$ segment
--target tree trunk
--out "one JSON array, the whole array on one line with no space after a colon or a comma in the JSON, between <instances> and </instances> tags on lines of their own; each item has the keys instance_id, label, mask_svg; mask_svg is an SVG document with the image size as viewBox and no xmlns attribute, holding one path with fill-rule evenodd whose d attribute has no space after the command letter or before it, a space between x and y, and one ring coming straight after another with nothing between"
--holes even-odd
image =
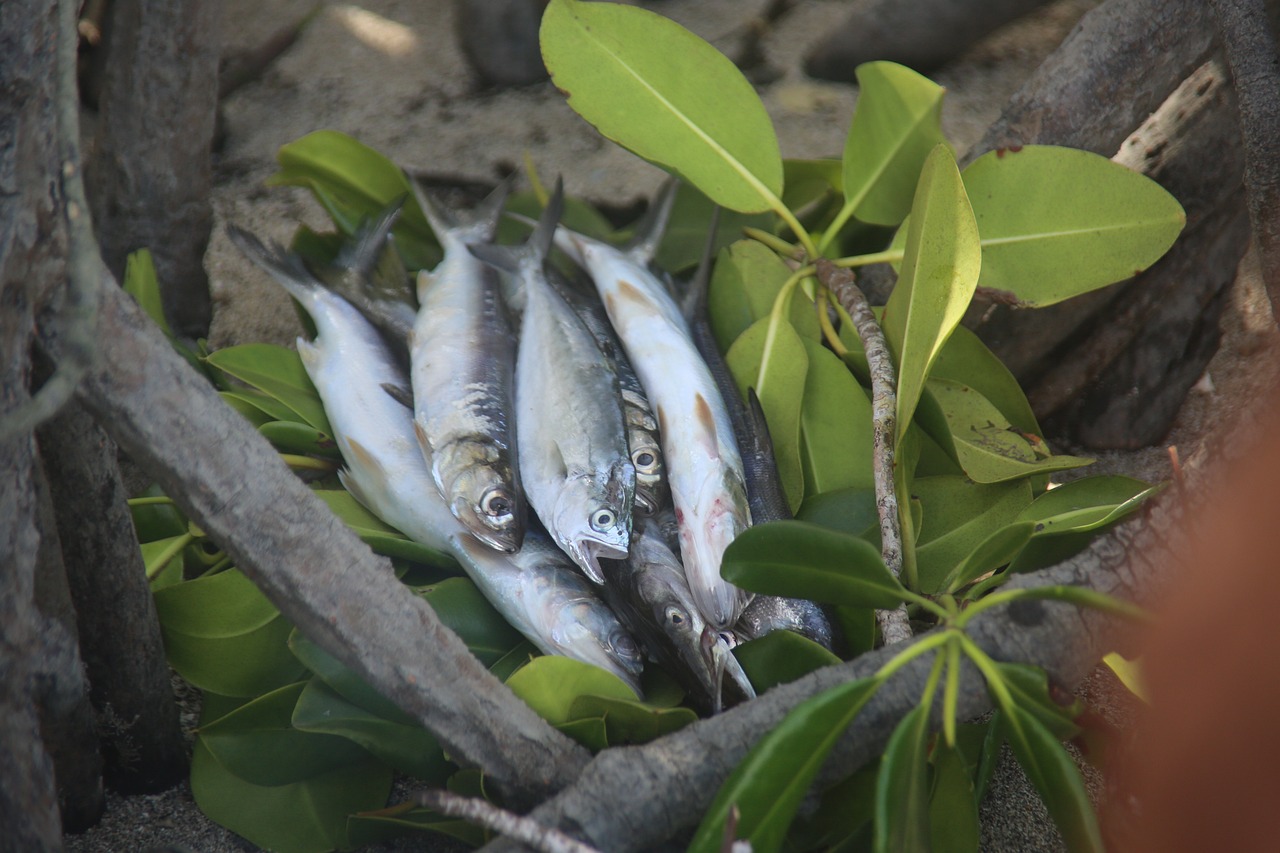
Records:
<instances>
[{"instance_id":1,"label":"tree trunk","mask_svg":"<svg viewBox=\"0 0 1280 853\"><path fill-rule=\"evenodd\" d=\"M122 279L127 255L143 247L152 250L167 317L176 334L194 339L207 336L212 314L208 280L202 264L212 225L210 157L217 105L220 4L207 0L115 0L112 5L108 48L100 103L100 121L93 160L87 169L93 213L104 260L118 280Z\"/></svg>"}]
</instances>

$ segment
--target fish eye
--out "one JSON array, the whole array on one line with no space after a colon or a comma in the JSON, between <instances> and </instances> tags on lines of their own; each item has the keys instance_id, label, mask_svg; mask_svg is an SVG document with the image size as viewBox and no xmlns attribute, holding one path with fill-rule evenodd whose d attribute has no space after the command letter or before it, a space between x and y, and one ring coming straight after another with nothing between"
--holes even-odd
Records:
<instances>
[{"instance_id":1,"label":"fish eye","mask_svg":"<svg viewBox=\"0 0 1280 853\"><path fill-rule=\"evenodd\" d=\"M651 450L639 449L633 455L632 460L635 467L641 473L647 474L652 473L656 470L657 464L657 456Z\"/></svg>"},{"instance_id":2,"label":"fish eye","mask_svg":"<svg viewBox=\"0 0 1280 853\"><path fill-rule=\"evenodd\" d=\"M677 607L672 606L667 608L665 616L668 623L676 627L682 627L688 620L686 614Z\"/></svg>"},{"instance_id":3,"label":"fish eye","mask_svg":"<svg viewBox=\"0 0 1280 853\"><path fill-rule=\"evenodd\" d=\"M725 643L729 649L735 648L738 644L738 638L734 633L727 631L723 631L718 634L720 640Z\"/></svg>"},{"instance_id":4,"label":"fish eye","mask_svg":"<svg viewBox=\"0 0 1280 853\"><path fill-rule=\"evenodd\" d=\"M614 634L612 644L616 651L622 656L628 658L639 657L640 652L638 646L633 638L628 634L624 632L618 632Z\"/></svg>"},{"instance_id":5,"label":"fish eye","mask_svg":"<svg viewBox=\"0 0 1280 853\"><path fill-rule=\"evenodd\" d=\"M505 489L496 488L490 490L483 495L480 504L480 508L484 514L492 518L499 518L512 515L513 503Z\"/></svg>"},{"instance_id":6,"label":"fish eye","mask_svg":"<svg viewBox=\"0 0 1280 853\"><path fill-rule=\"evenodd\" d=\"M601 509L596 511L591 517L590 522L592 528L599 532L605 532L616 523L617 517L615 513L608 509Z\"/></svg>"}]
</instances>

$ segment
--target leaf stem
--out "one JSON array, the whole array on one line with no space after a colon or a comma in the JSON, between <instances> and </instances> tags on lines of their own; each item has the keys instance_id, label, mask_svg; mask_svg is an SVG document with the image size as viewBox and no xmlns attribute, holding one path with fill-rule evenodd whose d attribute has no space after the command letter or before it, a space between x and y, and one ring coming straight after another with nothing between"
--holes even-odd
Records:
<instances>
[{"instance_id":1,"label":"leaf stem","mask_svg":"<svg viewBox=\"0 0 1280 853\"><path fill-rule=\"evenodd\" d=\"M904 249L888 249L880 252L842 258L832 261L835 266L843 268L854 268L879 263L890 263L903 260L904 254Z\"/></svg>"},{"instance_id":2,"label":"leaf stem","mask_svg":"<svg viewBox=\"0 0 1280 853\"><path fill-rule=\"evenodd\" d=\"M173 499L167 496L162 495L160 496L147 496L131 498L127 499L127 506L132 507L159 505L173 505Z\"/></svg>"},{"instance_id":3,"label":"leaf stem","mask_svg":"<svg viewBox=\"0 0 1280 853\"><path fill-rule=\"evenodd\" d=\"M802 248L762 229L751 226L747 226L742 229L744 235L761 243L777 252L785 257L795 260L799 260L803 257Z\"/></svg>"},{"instance_id":4,"label":"leaf stem","mask_svg":"<svg viewBox=\"0 0 1280 853\"><path fill-rule=\"evenodd\" d=\"M983 675L987 683L989 693L994 697L1001 710L1005 712L1010 725L1018 727L1018 722L1013 712L1015 703L1006 683L994 662L967 634L958 630L953 633L958 639L963 651L974 663Z\"/></svg>"},{"instance_id":5,"label":"leaf stem","mask_svg":"<svg viewBox=\"0 0 1280 853\"><path fill-rule=\"evenodd\" d=\"M281 453L280 458L293 470L306 470L330 472L336 470L340 466L336 462L302 455Z\"/></svg>"},{"instance_id":6,"label":"leaf stem","mask_svg":"<svg viewBox=\"0 0 1280 853\"><path fill-rule=\"evenodd\" d=\"M962 628L977 615L990 608L1020 600L1038 600L1049 599L1097 609L1104 612L1141 623L1150 623L1153 617L1144 609L1102 593L1081 587L1060 585L1054 585L1003 591L991 594L968 606L955 620L956 627Z\"/></svg>"},{"instance_id":7,"label":"leaf stem","mask_svg":"<svg viewBox=\"0 0 1280 853\"><path fill-rule=\"evenodd\" d=\"M867 183L853 200L848 198L832 222L824 232L818 244L818 252L825 252L851 217L857 206L863 201L873 184Z\"/></svg>"},{"instance_id":8,"label":"leaf stem","mask_svg":"<svg viewBox=\"0 0 1280 853\"><path fill-rule=\"evenodd\" d=\"M178 537L156 557L150 565L146 567L146 577L148 581L154 580L181 551L196 540L196 536L189 532Z\"/></svg>"},{"instance_id":9,"label":"leaf stem","mask_svg":"<svg viewBox=\"0 0 1280 853\"><path fill-rule=\"evenodd\" d=\"M816 259L820 257L820 253L808 232L784 203L776 196L771 193L766 194L774 211L792 231L799 241L810 259Z\"/></svg>"},{"instance_id":10,"label":"leaf stem","mask_svg":"<svg viewBox=\"0 0 1280 853\"><path fill-rule=\"evenodd\" d=\"M837 331L831 321L828 311L828 305L834 297L828 288L821 288L820 298L815 299L815 307L820 328L828 345L837 356L843 358L849 351L840 339Z\"/></svg>"},{"instance_id":11,"label":"leaf stem","mask_svg":"<svg viewBox=\"0 0 1280 853\"><path fill-rule=\"evenodd\" d=\"M946 645L947 670L943 696L943 731L944 739L948 747L955 748L956 742L957 713L961 656L961 644L957 641L953 640Z\"/></svg>"},{"instance_id":12,"label":"leaf stem","mask_svg":"<svg viewBox=\"0 0 1280 853\"><path fill-rule=\"evenodd\" d=\"M786 315L787 307L791 298L800 282L813 275L814 269L811 265L799 269L792 273L779 290L771 309L768 328L760 359L760 366L754 385L758 397L763 401L765 397L765 371L770 359L774 343L777 337L778 330Z\"/></svg>"},{"instance_id":13,"label":"leaf stem","mask_svg":"<svg viewBox=\"0 0 1280 853\"><path fill-rule=\"evenodd\" d=\"M933 650L950 641L952 632L942 631L924 635L916 642L906 647L882 666L876 673L874 678L879 681L884 681L891 677L907 664L916 658Z\"/></svg>"}]
</instances>

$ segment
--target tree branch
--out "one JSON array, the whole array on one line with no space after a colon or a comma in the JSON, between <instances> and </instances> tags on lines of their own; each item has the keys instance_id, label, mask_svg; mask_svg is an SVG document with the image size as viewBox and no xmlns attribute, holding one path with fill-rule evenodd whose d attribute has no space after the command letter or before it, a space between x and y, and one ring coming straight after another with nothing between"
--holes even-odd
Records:
<instances>
[{"instance_id":1,"label":"tree branch","mask_svg":"<svg viewBox=\"0 0 1280 853\"><path fill-rule=\"evenodd\" d=\"M589 756L583 748L553 729L492 676L423 601L396 580L386 559L376 557L281 461L277 453L173 349L147 317L100 266L99 285L102 295L100 357L80 390L81 401L120 446L158 481L179 507L213 537L293 624L437 735L448 753L464 763L481 767L511 803L526 804L544 798L572 780ZM40 328L45 349L57 355L64 347L55 330Z\"/></svg>"},{"instance_id":2,"label":"tree branch","mask_svg":"<svg viewBox=\"0 0 1280 853\"><path fill-rule=\"evenodd\" d=\"M819 281L834 294L855 325L869 364L872 388L873 446L873 473L882 544L882 556L886 566L896 579L902 573L903 551L898 500L895 487L896 384L895 371L885 338L866 297L857 285L853 271L837 267L826 259L820 258L815 262ZM911 632L905 604L895 610L876 610L876 617L885 645L891 645L909 640Z\"/></svg>"},{"instance_id":3,"label":"tree branch","mask_svg":"<svg viewBox=\"0 0 1280 853\"><path fill-rule=\"evenodd\" d=\"M1245 176L1252 229L1261 256L1263 279L1275 317L1280 321L1280 73L1276 39L1263 0L1210 0L1218 28L1222 35L1238 98L1245 151Z\"/></svg>"},{"instance_id":4,"label":"tree branch","mask_svg":"<svg viewBox=\"0 0 1280 853\"><path fill-rule=\"evenodd\" d=\"M580 842L563 832L545 827L530 819L500 808L481 798L464 797L446 790L429 789L418 792L414 798L419 805L448 816L462 819L529 846L540 853L598 853L596 849Z\"/></svg>"}]
</instances>

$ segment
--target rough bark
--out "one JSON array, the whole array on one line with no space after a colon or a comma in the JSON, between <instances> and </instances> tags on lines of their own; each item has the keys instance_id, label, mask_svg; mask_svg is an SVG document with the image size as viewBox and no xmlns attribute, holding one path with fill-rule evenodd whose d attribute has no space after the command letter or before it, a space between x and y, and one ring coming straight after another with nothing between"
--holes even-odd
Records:
<instances>
[{"instance_id":1,"label":"rough bark","mask_svg":"<svg viewBox=\"0 0 1280 853\"><path fill-rule=\"evenodd\" d=\"M72 404L38 431L38 439L54 502L62 556L78 616L70 630L77 631L91 686L90 698L100 721L109 784L126 792L153 792L167 788L185 776L187 760L157 617L116 461L116 447L79 404Z\"/></svg>"},{"instance_id":2,"label":"rough bark","mask_svg":"<svg viewBox=\"0 0 1280 853\"><path fill-rule=\"evenodd\" d=\"M86 692L59 714L48 707L41 708L41 727L42 739L53 763L62 829L70 833L82 832L98 822L105 808L102 773L102 762L93 707ZM37 611L43 616L47 643L59 647L58 657L68 660L77 677L84 666L75 643L76 615L63 562L52 498L47 477L37 463L32 476L37 505L37 529L39 543L34 574L34 599Z\"/></svg>"},{"instance_id":3,"label":"rough bark","mask_svg":"<svg viewBox=\"0 0 1280 853\"><path fill-rule=\"evenodd\" d=\"M387 560L376 556L288 469L266 440L220 399L210 384L185 362L103 268L100 357L81 389L80 398L97 421L248 574L292 623L437 735L448 753L464 763L485 768L487 778L515 804L536 802L568 783L587 760L587 751L549 726L486 671L454 633L441 624L430 607L396 580ZM61 342L41 329L42 344L56 356Z\"/></svg>"},{"instance_id":4,"label":"rough bark","mask_svg":"<svg viewBox=\"0 0 1280 853\"><path fill-rule=\"evenodd\" d=\"M875 60L892 60L925 74L946 64L984 36L1001 26L1046 4L1047 0L916 0L907 4L896 0L855 0L846 20L812 48L805 58L804 69L808 75L822 79L853 82L856 65Z\"/></svg>"},{"instance_id":5,"label":"rough bark","mask_svg":"<svg viewBox=\"0 0 1280 853\"><path fill-rule=\"evenodd\" d=\"M1280 72L1276 37L1263 0L1209 0L1222 35L1240 103L1240 125L1244 138L1249 210L1253 231L1261 257L1264 284L1271 302L1274 316L1280 321Z\"/></svg>"},{"instance_id":6,"label":"rough bark","mask_svg":"<svg viewBox=\"0 0 1280 853\"><path fill-rule=\"evenodd\" d=\"M177 334L195 339L208 335L212 305L203 260L212 225L210 157L217 105L220 3L204 0L117 0L112 5L109 45L101 96L98 138L89 173L93 213L104 258L117 279L122 278L127 254L142 248L150 248L156 264L166 315Z\"/></svg>"}]
</instances>

